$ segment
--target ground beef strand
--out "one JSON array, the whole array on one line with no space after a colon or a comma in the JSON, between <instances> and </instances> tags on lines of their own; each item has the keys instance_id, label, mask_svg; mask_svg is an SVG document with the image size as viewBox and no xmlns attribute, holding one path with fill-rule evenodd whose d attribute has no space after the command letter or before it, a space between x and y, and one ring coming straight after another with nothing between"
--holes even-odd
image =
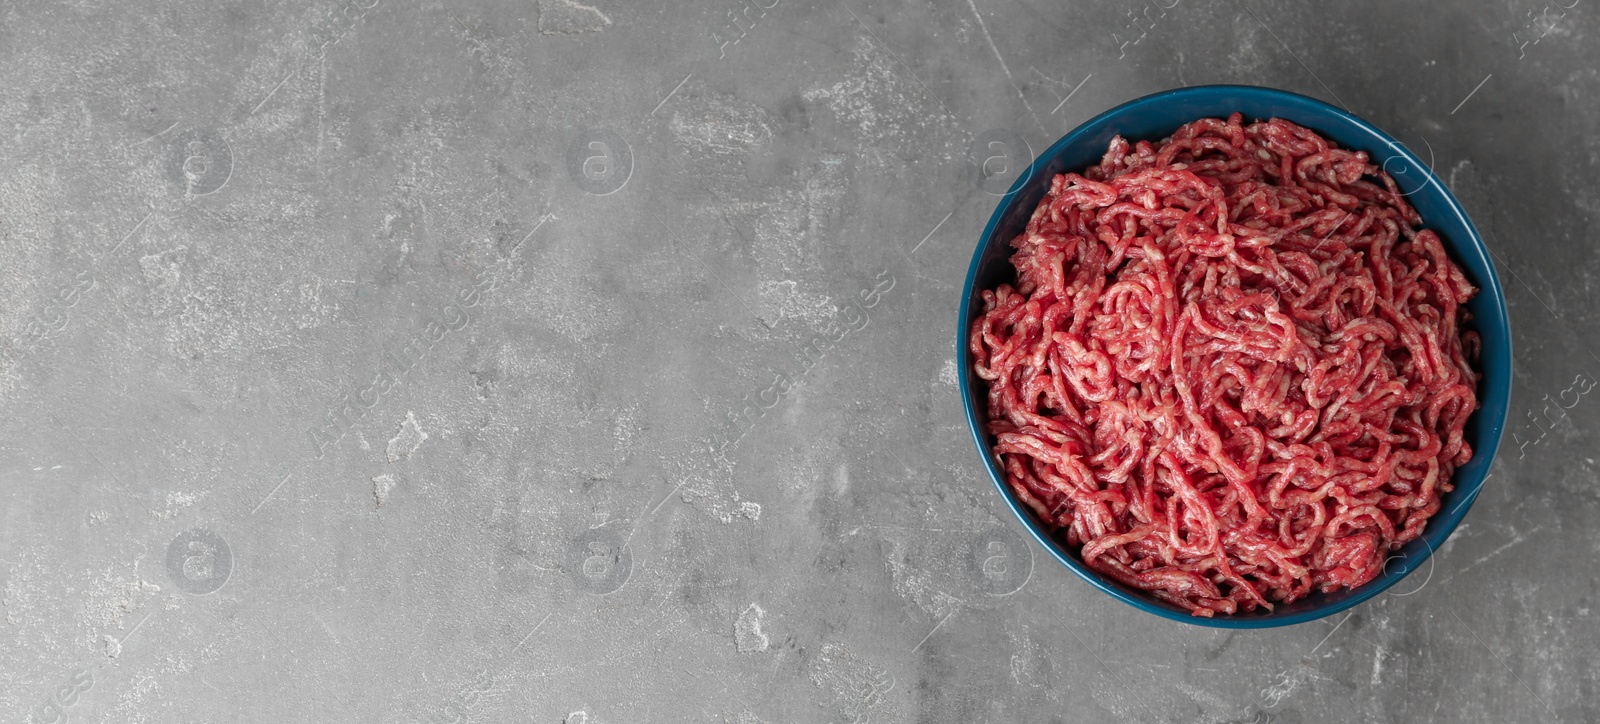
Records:
<instances>
[{"instance_id":1,"label":"ground beef strand","mask_svg":"<svg viewBox=\"0 0 1600 724\"><path fill-rule=\"evenodd\" d=\"M1359 586L1377 577L1391 551L1419 537L1456 470L1473 455L1462 429L1476 407L1478 336L1462 329L1465 302L1477 292L1393 182L1365 153L1340 149L1313 131L1280 119L1246 124L1238 114L1189 122L1159 144L1114 139L1099 166L1057 176L1012 248L1018 282L982 292L983 308L969 339L976 375L986 381L993 450L1011 490L1096 571L1201 616L1273 609L1312 594Z\"/></svg>"}]
</instances>

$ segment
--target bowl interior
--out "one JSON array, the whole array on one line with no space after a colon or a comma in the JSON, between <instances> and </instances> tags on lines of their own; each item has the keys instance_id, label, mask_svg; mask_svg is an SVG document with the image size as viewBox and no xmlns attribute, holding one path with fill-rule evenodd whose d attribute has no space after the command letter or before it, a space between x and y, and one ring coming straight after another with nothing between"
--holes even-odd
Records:
<instances>
[{"instance_id":1,"label":"bowl interior","mask_svg":"<svg viewBox=\"0 0 1600 724\"><path fill-rule=\"evenodd\" d=\"M969 427L992 479L1014 513L1055 558L1096 587L1133 606L1170 619L1223 628L1256 628L1294 624L1331 615L1371 598L1421 566L1431 576L1429 557L1457 526L1480 491L1502 433L1509 400L1511 373L1511 339L1504 295L1486 246L1459 204L1420 158L1386 133L1347 112L1317 100L1279 90L1248 86L1199 86L1163 92L1126 103L1084 123L1041 154L1001 200L981 238L970 267L964 291L957 340L961 390ZM1016 281L1010 261L1010 241L1021 232L1055 175L1097 163L1116 134L1131 141L1164 139L1184 123L1204 117L1224 117L1236 111L1244 114L1247 121L1277 117L1305 126L1347 149L1367 151L1373 162L1387 170L1429 227L1441 236L1448 252L1480 292L1466 305L1473 318L1466 326L1482 335L1482 354L1477 367L1484 377L1477 388L1481 407L1468 420L1464 436L1473 449L1473 458L1453 475L1455 490L1443 496L1441 510L1429 521L1422 537L1393 553L1381 576L1359 588L1313 595L1272 612L1200 618L1088 569L1014 498L992 456L993 437L988 433L986 389L973 373L967 345L971 323L981 310L980 291Z\"/></svg>"}]
</instances>

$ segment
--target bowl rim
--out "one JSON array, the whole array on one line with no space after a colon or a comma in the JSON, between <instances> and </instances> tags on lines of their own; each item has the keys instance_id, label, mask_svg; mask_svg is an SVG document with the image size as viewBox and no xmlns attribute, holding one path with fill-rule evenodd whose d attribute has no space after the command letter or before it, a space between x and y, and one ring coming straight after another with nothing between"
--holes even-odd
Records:
<instances>
[{"instance_id":1,"label":"bowl rim","mask_svg":"<svg viewBox=\"0 0 1600 724\"><path fill-rule=\"evenodd\" d=\"M1402 559L1398 575L1383 575L1333 603L1297 612L1200 617L1171 608L1108 583L1069 552L1036 522L1009 489L985 440L984 421L979 419L968 344L973 318L973 298L980 264L1004 217L1043 165L1103 123L1124 114L1178 100L1224 92L1287 103L1353 125L1424 173L1418 191L1432 185L1467 233L1456 245L1467 247L1481 257L1486 273L1478 286L1480 295L1488 295L1490 315L1478 315L1476 327L1505 329L1503 349L1482 348L1481 359L1495 358L1495 369L1504 370L1503 392L1491 400L1483 400L1473 414L1487 444L1475 448L1474 456L1484 458L1474 474L1464 479L1457 468L1454 493L1468 495L1452 509L1437 511L1428 523L1436 529L1440 546L1451 536L1482 491L1503 433L1514 376L1512 348L1513 337L1503 289L1493 259L1482 236L1456 198L1429 167L1407 147L1375 125L1346 110L1308 96L1270 87L1235 84L1215 84L1170 89L1126 101L1079 124L1034 158L998 202L974 249L963 287L956 335L958 382L968 430L993 485L1031 537L1065 567L1098 590L1142 611L1175 621L1221 629L1258 629L1294 625L1328 617L1374 598L1417 569L1437 550L1427 542L1430 530L1417 539L1427 546L1423 554ZM1480 388L1488 398L1492 381L1486 374ZM1487 417L1492 402L1498 410L1498 418ZM1464 251L1450 250L1458 258Z\"/></svg>"}]
</instances>

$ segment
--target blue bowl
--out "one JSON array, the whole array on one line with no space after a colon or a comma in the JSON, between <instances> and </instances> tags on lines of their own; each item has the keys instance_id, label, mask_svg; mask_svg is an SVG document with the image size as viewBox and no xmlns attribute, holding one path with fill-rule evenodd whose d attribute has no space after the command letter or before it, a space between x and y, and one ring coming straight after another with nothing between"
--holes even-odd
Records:
<instances>
[{"instance_id":1,"label":"blue bowl","mask_svg":"<svg viewBox=\"0 0 1600 724\"><path fill-rule=\"evenodd\" d=\"M1415 154L1382 130L1348 112L1318 100L1280 90L1251 86L1213 85L1170 90L1134 100L1100 114L1061 138L1030 165L998 204L976 248L965 283L957 335L957 359L961 370L960 387L969 429L994 485L1032 536L1062 564L1101 591L1140 610L1177 621L1220 628L1262 628L1291 625L1332 615L1375 597L1421 566L1457 527L1481 489L1499 443L1507 414L1512 378L1511 336L1503 291L1484 241L1455 198ZM1473 318L1467 325L1482 337L1480 407L1469 419L1464 432L1475 456L1453 474L1454 491L1443 496L1441 510L1429 521L1422 536L1392 554L1379 577L1361 587L1324 594L1318 593L1274 611L1201 618L1089 569L1012 495L991 452L994 439L986 428L987 402L983 386L973 372L968 346L972 322L982 310L980 291L1016 281L1008 243L1022 232L1055 175L1097 164L1114 135L1131 141L1164 139L1185 123L1204 117L1226 117L1235 111L1250 119L1282 118L1314 130L1348 150L1364 150L1393 177L1429 228L1434 229L1479 292L1467 305Z\"/></svg>"}]
</instances>

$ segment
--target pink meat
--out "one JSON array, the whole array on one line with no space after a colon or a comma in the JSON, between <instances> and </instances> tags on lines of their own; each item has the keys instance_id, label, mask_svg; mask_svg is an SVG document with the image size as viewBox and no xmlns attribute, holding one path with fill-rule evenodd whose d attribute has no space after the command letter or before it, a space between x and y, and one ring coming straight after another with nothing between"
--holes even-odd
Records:
<instances>
[{"instance_id":1,"label":"pink meat","mask_svg":"<svg viewBox=\"0 0 1600 724\"><path fill-rule=\"evenodd\" d=\"M1474 288L1387 175L1362 152L1342 150L1312 131L1279 119L1245 125L1237 114L1191 122L1160 143L1113 141L1099 166L1058 176L1012 248L1018 283L981 292L984 306L969 341L977 376L988 382L988 409L995 454L1013 491L1095 570L1202 616L1261 609L1372 581L1391 551L1418 537L1448 491L1453 471L1472 457L1462 429L1476 406L1478 336L1461 328Z\"/></svg>"}]
</instances>

